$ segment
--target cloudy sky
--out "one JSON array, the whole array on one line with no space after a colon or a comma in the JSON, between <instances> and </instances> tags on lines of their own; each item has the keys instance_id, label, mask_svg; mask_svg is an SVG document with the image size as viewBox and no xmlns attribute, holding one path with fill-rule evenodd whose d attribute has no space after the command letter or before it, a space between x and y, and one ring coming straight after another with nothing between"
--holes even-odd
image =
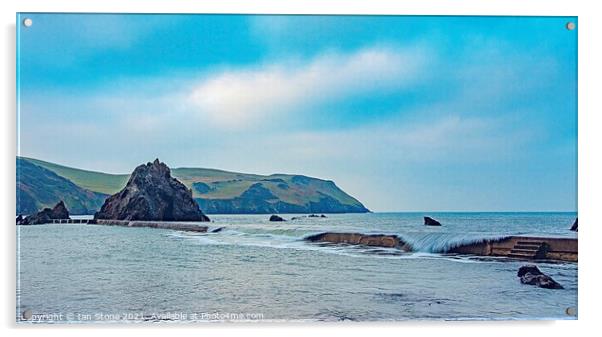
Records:
<instances>
[{"instance_id":1,"label":"cloudy sky","mask_svg":"<svg viewBox=\"0 0 602 337\"><path fill-rule=\"evenodd\" d=\"M576 210L577 151L576 70L577 33L564 27L575 18L455 17L147 15L63 15L31 14L32 27L19 26L19 154L76 167L115 173L129 172L137 165L158 157L172 167L207 167L259 174L294 173L331 179L374 211L449 210L485 211Z\"/></svg>"}]
</instances>

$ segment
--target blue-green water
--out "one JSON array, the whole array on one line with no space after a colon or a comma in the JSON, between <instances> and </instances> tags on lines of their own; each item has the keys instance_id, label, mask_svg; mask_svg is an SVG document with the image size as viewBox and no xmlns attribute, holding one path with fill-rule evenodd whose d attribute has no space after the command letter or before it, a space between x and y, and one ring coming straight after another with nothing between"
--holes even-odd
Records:
<instances>
[{"instance_id":1,"label":"blue-green water","mask_svg":"<svg viewBox=\"0 0 602 337\"><path fill-rule=\"evenodd\" d=\"M326 218L307 218L279 223L269 222L266 215L212 216L211 228L224 227L219 233L190 233L148 228L130 228L89 225L46 225L18 227L18 252L17 317L30 308L34 320L61 322L264 320L270 321L291 320L311 321L350 320L366 321L424 319L576 319L566 313L567 308L577 308L577 263L538 263L539 268L566 287L559 291L520 284L515 271L526 262L500 258L479 258L444 254L446 249L458 243L509 235L576 237L576 233L568 231L576 213L377 213L330 215ZM315 244L303 241L303 236L325 231L397 234L418 248L419 252L405 253L390 249ZM422 215L430 215L442 222L443 227L425 227L422 223Z\"/></svg>"}]
</instances>

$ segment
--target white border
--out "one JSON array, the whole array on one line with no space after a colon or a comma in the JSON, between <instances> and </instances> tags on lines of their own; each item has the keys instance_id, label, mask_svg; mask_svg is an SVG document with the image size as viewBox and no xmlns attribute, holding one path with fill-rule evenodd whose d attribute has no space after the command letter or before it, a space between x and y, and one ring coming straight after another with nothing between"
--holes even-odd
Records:
<instances>
[{"instance_id":1,"label":"white border","mask_svg":"<svg viewBox=\"0 0 602 337\"><path fill-rule=\"evenodd\" d=\"M595 333L600 301L600 264L597 238L602 238L600 231L601 205L596 192L601 189L600 178L602 167L600 160L602 99L602 86L600 82L600 63L602 52L598 41L602 40L602 12L596 10L596 1L514 0L416 0L412 1L390 0L339 0L301 1L295 0L217 1L211 3L189 0L176 1L162 0L90 0L78 1L56 0L1 0L2 40L1 50L2 66L1 95L2 113L1 130L2 142L2 166L3 191L0 201L0 208L3 220L2 227L3 266L0 319L3 327L10 335L31 335L39 333L58 336L81 336L83 327L89 335L107 335L115 327L95 325L80 327L33 327L16 326L14 322L15 294L15 231L13 223L15 199L15 156L16 152L15 125L15 12L89 12L204 13L360 14L469 15L543 15L578 16L579 54L579 216L582 227L580 235L579 290L579 320L550 322L425 322L330 324L238 324L126 326L123 332L157 336L166 334L191 335L206 333L226 335L273 336L301 336L309 333L363 336L372 329L379 335L461 334L465 336L501 336L538 334L568 336L589 332Z\"/></svg>"}]
</instances>

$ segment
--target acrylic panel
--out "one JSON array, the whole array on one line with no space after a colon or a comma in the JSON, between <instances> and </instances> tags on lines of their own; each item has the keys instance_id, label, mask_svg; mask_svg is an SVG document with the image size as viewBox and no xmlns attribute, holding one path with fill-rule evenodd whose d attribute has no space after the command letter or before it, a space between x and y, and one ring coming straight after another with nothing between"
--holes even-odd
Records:
<instances>
[{"instance_id":1,"label":"acrylic panel","mask_svg":"<svg viewBox=\"0 0 602 337\"><path fill-rule=\"evenodd\" d=\"M17 258L16 320L20 323L271 322L577 319L577 17L128 14L18 13L17 18L17 124L16 192Z\"/></svg>"}]
</instances>

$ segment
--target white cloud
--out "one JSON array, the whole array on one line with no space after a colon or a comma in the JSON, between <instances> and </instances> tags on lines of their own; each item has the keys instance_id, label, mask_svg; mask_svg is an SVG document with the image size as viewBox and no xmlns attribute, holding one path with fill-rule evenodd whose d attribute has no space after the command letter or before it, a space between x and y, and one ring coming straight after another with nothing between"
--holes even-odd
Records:
<instances>
[{"instance_id":1,"label":"white cloud","mask_svg":"<svg viewBox=\"0 0 602 337\"><path fill-rule=\"evenodd\" d=\"M227 70L210 76L194 86L188 100L199 114L214 125L231 128L243 127L268 118L276 118L292 111L299 111L322 104L362 95L367 95L376 91L383 91L401 88L415 81L423 69L426 62L426 53L420 48L405 50L378 47L361 50L349 55L332 53L324 54L307 63L291 62L268 64L256 68Z\"/></svg>"}]
</instances>

